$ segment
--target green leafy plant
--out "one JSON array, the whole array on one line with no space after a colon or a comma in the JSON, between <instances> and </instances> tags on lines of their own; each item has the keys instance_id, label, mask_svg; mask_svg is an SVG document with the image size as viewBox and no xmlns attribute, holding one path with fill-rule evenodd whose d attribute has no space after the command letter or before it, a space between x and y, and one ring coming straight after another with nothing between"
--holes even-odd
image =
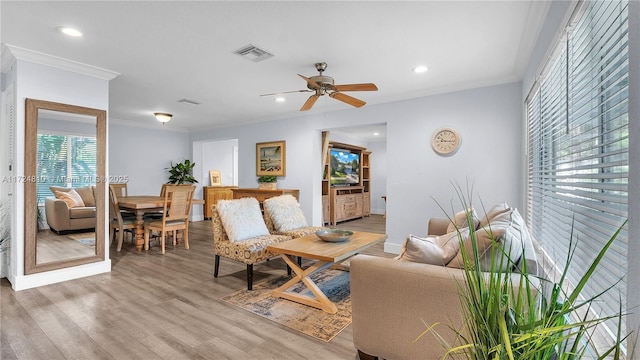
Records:
<instances>
[{"instance_id":1,"label":"green leafy plant","mask_svg":"<svg viewBox=\"0 0 640 360\"><path fill-rule=\"evenodd\" d=\"M170 168L168 168L170 176L169 175L168 183L171 184L198 183L198 182L193 175L193 169L196 163L191 161L187 159L182 162L174 164L172 163Z\"/></svg>"},{"instance_id":2,"label":"green leafy plant","mask_svg":"<svg viewBox=\"0 0 640 360\"><path fill-rule=\"evenodd\" d=\"M277 177L272 175L263 175L258 177L258 182L261 183L273 183L277 182Z\"/></svg>"},{"instance_id":3,"label":"green leafy plant","mask_svg":"<svg viewBox=\"0 0 640 360\"><path fill-rule=\"evenodd\" d=\"M492 256L491 267L483 271L471 212L466 218L470 230L471 252L460 246L464 262L464 282L458 284L463 311L464 327L460 329L449 326L456 336L456 344L446 343L436 330L437 324L432 324L419 337L431 332L448 350L443 358L481 360L568 360L581 359L590 348L596 327L611 319L618 319L618 326L615 343L602 354L597 354L597 359L622 359L622 343L630 335L623 335L621 329L623 317L622 304L617 314L598 316L592 314L591 304L608 291L612 290L616 283L598 295L585 299L580 295L605 254L614 242L622 229L626 224L626 220L604 245L580 280L569 289L567 275L577 245L571 233L569 251L559 281L555 283L543 277L527 273L526 261L521 272L503 272L493 269L502 269L504 264L515 270L515 263L496 239L492 238L491 252L500 256ZM460 195L463 208L470 208L471 204ZM464 241L459 231L459 241Z\"/></svg>"}]
</instances>

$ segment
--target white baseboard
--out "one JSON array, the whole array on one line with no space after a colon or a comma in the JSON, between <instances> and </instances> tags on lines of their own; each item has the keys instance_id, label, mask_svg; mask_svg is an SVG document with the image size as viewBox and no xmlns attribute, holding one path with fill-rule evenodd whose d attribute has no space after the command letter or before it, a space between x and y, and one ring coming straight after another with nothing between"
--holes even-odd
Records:
<instances>
[{"instance_id":1,"label":"white baseboard","mask_svg":"<svg viewBox=\"0 0 640 360\"><path fill-rule=\"evenodd\" d=\"M76 279L99 274L106 273L111 271L111 260L106 260L101 262L89 264L63 269L50 271L29 275L25 275L17 276L11 281L13 290L18 291L70 280Z\"/></svg>"},{"instance_id":2,"label":"white baseboard","mask_svg":"<svg viewBox=\"0 0 640 360\"><path fill-rule=\"evenodd\" d=\"M384 251L388 253L396 254L400 254L402 246L401 244L397 244L386 242L385 241L384 247Z\"/></svg>"}]
</instances>

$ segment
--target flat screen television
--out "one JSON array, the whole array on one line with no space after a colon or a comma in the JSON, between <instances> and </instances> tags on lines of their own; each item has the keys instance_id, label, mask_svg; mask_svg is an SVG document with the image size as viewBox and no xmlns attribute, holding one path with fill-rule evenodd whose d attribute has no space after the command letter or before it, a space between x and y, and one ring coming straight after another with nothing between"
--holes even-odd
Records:
<instances>
[{"instance_id":1,"label":"flat screen television","mask_svg":"<svg viewBox=\"0 0 640 360\"><path fill-rule=\"evenodd\" d=\"M331 186L345 186L360 185L360 152L352 152L348 150L338 149L330 149L330 182Z\"/></svg>"}]
</instances>

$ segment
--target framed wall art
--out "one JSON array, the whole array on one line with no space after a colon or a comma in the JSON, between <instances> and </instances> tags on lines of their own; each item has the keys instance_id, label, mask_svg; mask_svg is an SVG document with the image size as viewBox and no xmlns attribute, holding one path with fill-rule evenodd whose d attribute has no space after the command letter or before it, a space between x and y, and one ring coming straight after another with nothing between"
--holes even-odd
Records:
<instances>
[{"instance_id":1,"label":"framed wall art","mask_svg":"<svg viewBox=\"0 0 640 360\"><path fill-rule=\"evenodd\" d=\"M221 178L220 171L218 170L211 170L209 171L210 181L210 185L213 186L221 186Z\"/></svg>"},{"instance_id":2,"label":"framed wall art","mask_svg":"<svg viewBox=\"0 0 640 360\"><path fill-rule=\"evenodd\" d=\"M286 144L284 140L282 141L256 143L256 175L259 176L265 175L282 176L286 176Z\"/></svg>"}]
</instances>

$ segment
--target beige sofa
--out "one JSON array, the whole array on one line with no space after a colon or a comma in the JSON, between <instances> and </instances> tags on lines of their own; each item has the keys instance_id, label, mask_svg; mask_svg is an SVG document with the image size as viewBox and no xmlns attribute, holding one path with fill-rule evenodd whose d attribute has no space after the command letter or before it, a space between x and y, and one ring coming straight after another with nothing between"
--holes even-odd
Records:
<instances>
[{"instance_id":1,"label":"beige sofa","mask_svg":"<svg viewBox=\"0 0 640 360\"><path fill-rule=\"evenodd\" d=\"M63 232L86 229L95 229L96 215L95 199L93 193L93 189L89 187L74 189L82 199L85 206L70 207L67 202L61 199L53 197L49 197L45 199L45 214L47 223L51 230L59 234ZM51 191L55 194L56 191L69 192L71 188L55 187L50 187Z\"/></svg>"},{"instance_id":2,"label":"beige sofa","mask_svg":"<svg viewBox=\"0 0 640 360\"><path fill-rule=\"evenodd\" d=\"M464 281L464 271L456 268L363 255L357 255L350 261L351 279L353 341L361 359L383 358L389 360L414 359L439 359L445 354L446 350L442 343L430 332L418 339L421 333L430 325L440 323L435 329L446 341L453 343L456 335L448 328L448 324L460 329L462 322L462 311L459 290ZM529 273L537 273L536 256L531 238L525 226L514 232L525 231L522 237L523 255L518 264L520 268L525 262ZM430 219L428 229L428 235L441 235L445 233L450 222L448 219ZM516 282L520 275L514 275L512 280Z\"/></svg>"}]
</instances>

